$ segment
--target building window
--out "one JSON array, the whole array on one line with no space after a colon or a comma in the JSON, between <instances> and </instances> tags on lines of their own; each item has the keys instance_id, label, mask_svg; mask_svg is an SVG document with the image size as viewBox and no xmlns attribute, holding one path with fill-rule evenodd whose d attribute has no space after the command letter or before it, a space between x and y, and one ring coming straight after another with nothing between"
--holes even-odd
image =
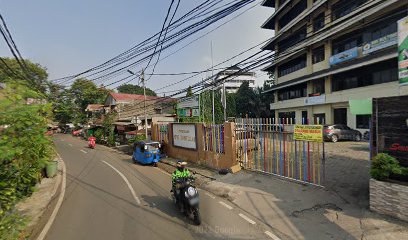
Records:
<instances>
[{"instance_id":1,"label":"building window","mask_svg":"<svg viewBox=\"0 0 408 240\"><path fill-rule=\"evenodd\" d=\"M323 46L316 48L312 50L312 63L315 64L321 62L325 60L325 47L323 44Z\"/></svg>"},{"instance_id":2,"label":"building window","mask_svg":"<svg viewBox=\"0 0 408 240\"><path fill-rule=\"evenodd\" d=\"M363 4L369 0L351 0L353 1L347 0L340 0L340 1L333 5L332 8L332 21L333 21L346 15L347 15Z\"/></svg>"},{"instance_id":3,"label":"building window","mask_svg":"<svg viewBox=\"0 0 408 240\"><path fill-rule=\"evenodd\" d=\"M289 74L304 68L306 67L306 54L299 57L281 65L281 66L278 67L278 76L281 77Z\"/></svg>"},{"instance_id":4,"label":"building window","mask_svg":"<svg viewBox=\"0 0 408 240\"><path fill-rule=\"evenodd\" d=\"M366 43L379 39L386 36L397 32L397 24L396 22L392 22L385 25L374 28L368 31L363 34L363 42Z\"/></svg>"},{"instance_id":5,"label":"building window","mask_svg":"<svg viewBox=\"0 0 408 240\"><path fill-rule=\"evenodd\" d=\"M370 66L364 67L344 73L333 75L332 84L332 91L338 91L378 84L395 81L399 80L398 79L397 60L391 60L385 62L374 64Z\"/></svg>"},{"instance_id":6,"label":"building window","mask_svg":"<svg viewBox=\"0 0 408 240\"><path fill-rule=\"evenodd\" d=\"M278 116L280 120L280 123L284 123L285 124L290 123L288 124L292 123L295 123L295 118L296 118L295 114L296 115L294 111L290 112L280 112L279 111Z\"/></svg>"},{"instance_id":7,"label":"building window","mask_svg":"<svg viewBox=\"0 0 408 240\"><path fill-rule=\"evenodd\" d=\"M299 98L304 97L306 97L307 93L307 85L308 84L305 83L301 84L289 87L278 91L278 100L281 101Z\"/></svg>"},{"instance_id":8,"label":"building window","mask_svg":"<svg viewBox=\"0 0 408 240\"><path fill-rule=\"evenodd\" d=\"M280 29L281 29L287 25L289 23L295 18L301 14L307 7L307 0L301 0L301 1L291 8L292 9L283 16L283 17L278 20L278 22Z\"/></svg>"},{"instance_id":9,"label":"building window","mask_svg":"<svg viewBox=\"0 0 408 240\"><path fill-rule=\"evenodd\" d=\"M335 55L337 54L359 46L362 44L362 34L358 32L354 32L352 33L340 38L333 41L332 54Z\"/></svg>"},{"instance_id":10,"label":"building window","mask_svg":"<svg viewBox=\"0 0 408 240\"><path fill-rule=\"evenodd\" d=\"M314 114L314 124L325 124L325 113L320 113L322 114Z\"/></svg>"},{"instance_id":11,"label":"building window","mask_svg":"<svg viewBox=\"0 0 408 240\"><path fill-rule=\"evenodd\" d=\"M333 114L334 112L334 124L340 124L347 125L347 108L337 108L339 109L334 109Z\"/></svg>"},{"instance_id":12,"label":"building window","mask_svg":"<svg viewBox=\"0 0 408 240\"><path fill-rule=\"evenodd\" d=\"M359 129L369 129L370 121L370 119L371 115L357 115L356 118L356 127Z\"/></svg>"},{"instance_id":13,"label":"building window","mask_svg":"<svg viewBox=\"0 0 408 240\"><path fill-rule=\"evenodd\" d=\"M315 32L321 29L325 26L325 12L320 13L317 17L313 19L313 31Z\"/></svg>"},{"instance_id":14,"label":"building window","mask_svg":"<svg viewBox=\"0 0 408 240\"><path fill-rule=\"evenodd\" d=\"M306 39L307 29L305 24L304 26L294 33L289 37L278 43L278 49L280 52L284 51L290 47Z\"/></svg>"},{"instance_id":15,"label":"building window","mask_svg":"<svg viewBox=\"0 0 408 240\"><path fill-rule=\"evenodd\" d=\"M314 80L311 82L313 90L312 96L318 96L325 93L325 80L324 78L322 79Z\"/></svg>"}]
</instances>

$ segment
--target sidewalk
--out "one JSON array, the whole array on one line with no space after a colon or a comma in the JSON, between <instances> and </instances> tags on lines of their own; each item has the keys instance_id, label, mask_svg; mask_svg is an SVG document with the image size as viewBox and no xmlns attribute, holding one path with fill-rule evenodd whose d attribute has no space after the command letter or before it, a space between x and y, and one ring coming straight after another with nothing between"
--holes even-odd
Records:
<instances>
[{"instance_id":1,"label":"sidewalk","mask_svg":"<svg viewBox=\"0 0 408 240\"><path fill-rule=\"evenodd\" d=\"M200 187L217 195L225 198L254 216L266 224L281 231L292 239L399 239L408 239L408 223L377 214L368 210L368 182L369 178L368 171L368 150L365 143L346 143L342 142L335 144L327 144L326 180L324 188L301 184L278 178L273 176L263 175L246 171L242 171L235 174L219 175L216 171L190 163L186 167L198 173L197 181ZM164 168L169 172L173 171L176 160L168 158L163 160L159 167Z\"/></svg>"},{"instance_id":2,"label":"sidewalk","mask_svg":"<svg viewBox=\"0 0 408 240\"><path fill-rule=\"evenodd\" d=\"M28 239L37 239L37 237L43 229L47 222L48 222L57 202L60 192L61 183L63 179L63 165L60 159L57 158L58 163L57 174L54 178L43 178L40 183L36 186L37 190L29 197L22 201L17 204L16 207L29 221L24 231L24 235L28 236Z\"/></svg>"}]
</instances>

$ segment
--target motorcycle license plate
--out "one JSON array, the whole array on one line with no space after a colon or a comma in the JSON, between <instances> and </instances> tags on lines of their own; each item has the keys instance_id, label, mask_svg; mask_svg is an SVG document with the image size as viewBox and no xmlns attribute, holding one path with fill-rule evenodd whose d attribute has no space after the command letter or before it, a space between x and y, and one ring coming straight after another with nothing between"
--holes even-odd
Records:
<instances>
[{"instance_id":1,"label":"motorcycle license plate","mask_svg":"<svg viewBox=\"0 0 408 240\"><path fill-rule=\"evenodd\" d=\"M199 199L197 198L193 198L189 200L190 205L196 205L199 201Z\"/></svg>"}]
</instances>

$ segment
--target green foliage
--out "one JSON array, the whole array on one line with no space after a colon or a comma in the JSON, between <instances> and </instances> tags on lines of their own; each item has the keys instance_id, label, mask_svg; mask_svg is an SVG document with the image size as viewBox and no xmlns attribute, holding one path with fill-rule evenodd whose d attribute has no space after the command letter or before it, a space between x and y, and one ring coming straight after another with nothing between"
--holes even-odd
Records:
<instances>
[{"instance_id":1,"label":"green foliage","mask_svg":"<svg viewBox=\"0 0 408 240\"><path fill-rule=\"evenodd\" d=\"M96 141L97 143L101 143L104 136L104 130L100 128L98 129L94 132L94 136L96 139Z\"/></svg>"},{"instance_id":2,"label":"green foliage","mask_svg":"<svg viewBox=\"0 0 408 240\"><path fill-rule=\"evenodd\" d=\"M376 156L373 159L370 171L372 177L378 180L385 180L389 178L391 174L405 174L408 172L406 168L403 168L395 158L389 155L384 153L381 153Z\"/></svg>"},{"instance_id":3,"label":"green foliage","mask_svg":"<svg viewBox=\"0 0 408 240\"><path fill-rule=\"evenodd\" d=\"M226 103L227 117L236 117L236 94L234 93L227 93L226 98Z\"/></svg>"},{"instance_id":4,"label":"green foliage","mask_svg":"<svg viewBox=\"0 0 408 240\"><path fill-rule=\"evenodd\" d=\"M8 212L1 218L0 219L0 239L8 240L15 239L28 239L23 236L23 232L27 223L27 219L20 215L17 211L13 209L13 210Z\"/></svg>"},{"instance_id":5,"label":"green foliage","mask_svg":"<svg viewBox=\"0 0 408 240\"><path fill-rule=\"evenodd\" d=\"M28 105L24 102L26 98L41 98L41 95L23 85L14 83L8 83L6 89L2 90L2 96L0 99L0 126L8 126L1 130L0 139L0 221L11 222L5 218L9 215L17 201L32 194L35 185L38 181L40 177L40 173L53 154L52 144L49 138L44 135L47 129L47 118L50 113L50 104L43 105L37 104Z\"/></svg>"},{"instance_id":6,"label":"green foliage","mask_svg":"<svg viewBox=\"0 0 408 240\"><path fill-rule=\"evenodd\" d=\"M247 113L249 117L256 117L257 115L257 103L258 103L256 94L254 92L249 86L249 82L245 80L241 85L236 94L236 109L237 115L241 117L245 117Z\"/></svg>"},{"instance_id":7,"label":"green foliage","mask_svg":"<svg viewBox=\"0 0 408 240\"><path fill-rule=\"evenodd\" d=\"M59 86L54 86L51 88L55 91L51 94L53 100L54 116L55 120L63 124L68 123L81 124L85 124L87 121L87 115L85 111L86 107L90 104L103 104L106 97L111 90L107 89L103 87L97 87L92 81L85 79L81 78L76 80L72 85L70 89L64 89Z\"/></svg>"},{"instance_id":8,"label":"green foliage","mask_svg":"<svg viewBox=\"0 0 408 240\"><path fill-rule=\"evenodd\" d=\"M140 141L146 140L146 136L144 135L137 135L128 140L128 144L131 145L135 142Z\"/></svg>"},{"instance_id":9,"label":"green foliage","mask_svg":"<svg viewBox=\"0 0 408 240\"><path fill-rule=\"evenodd\" d=\"M144 94L143 87L138 86L138 85L129 84L126 84L119 86L117 89L119 93L136 94L142 95ZM148 88L146 88L146 95L149 96L157 96L157 94L152 90Z\"/></svg>"},{"instance_id":10,"label":"green foliage","mask_svg":"<svg viewBox=\"0 0 408 240\"><path fill-rule=\"evenodd\" d=\"M193 95L192 88L190 85L187 90L186 97L192 97Z\"/></svg>"},{"instance_id":11,"label":"green foliage","mask_svg":"<svg viewBox=\"0 0 408 240\"><path fill-rule=\"evenodd\" d=\"M18 81L25 84L29 87L35 89L41 93L45 95L47 91L48 81L47 83L48 74L45 67L43 67L39 64L31 62L30 60L26 59L24 61L27 67L26 74L22 69L18 63L15 59L7 58L2 58L7 65L17 76L13 75L12 79L10 76L11 75L10 70L4 70L7 68L0 67L0 82L12 83Z\"/></svg>"},{"instance_id":12,"label":"green foliage","mask_svg":"<svg viewBox=\"0 0 408 240\"><path fill-rule=\"evenodd\" d=\"M108 142L107 142L109 146L114 146L115 144L115 137L114 132L114 128L113 126L108 129L109 132L108 133Z\"/></svg>"}]
</instances>

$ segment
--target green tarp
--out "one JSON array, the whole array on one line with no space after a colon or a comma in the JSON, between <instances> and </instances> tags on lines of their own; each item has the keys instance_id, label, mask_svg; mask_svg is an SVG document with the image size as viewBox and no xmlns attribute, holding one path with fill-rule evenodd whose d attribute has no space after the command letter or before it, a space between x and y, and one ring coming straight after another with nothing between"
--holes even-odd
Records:
<instances>
[{"instance_id":1,"label":"green tarp","mask_svg":"<svg viewBox=\"0 0 408 240\"><path fill-rule=\"evenodd\" d=\"M368 115L372 114L372 99L370 98L371 99L359 100L349 100L350 110L353 115Z\"/></svg>"}]
</instances>

